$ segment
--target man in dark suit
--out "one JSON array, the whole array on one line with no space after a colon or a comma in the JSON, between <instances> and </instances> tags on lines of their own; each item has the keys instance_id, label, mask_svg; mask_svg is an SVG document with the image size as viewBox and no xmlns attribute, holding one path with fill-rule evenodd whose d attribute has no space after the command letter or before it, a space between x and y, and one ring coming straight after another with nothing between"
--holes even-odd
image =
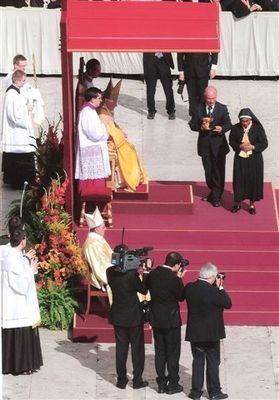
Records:
<instances>
[{"instance_id":1,"label":"man in dark suit","mask_svg":"<svg viewBox=\"0 0 279 400\"><path fill-rule=\"evenodd\" d=\"M128 382L126 365L129 347L131 343L132 360L133 366L133 389L139 389L148 386L148 382L142 379L142 375L144 368L145 355L144 346L143 316L137 293L147 294L146 283L146 273L143 274L143 281L136 270L129 270L124 272L118 267L112 266L107 269L107 280L112 292L113 301L110 312L110 321L114 326L116 342L116 369L118 378L116 386L121 389L125 389ZM119 248L114 250L120 252Z\"/></svg>"},{"instance_id":2,"label":"man in dark suit","mask_svg":"<svg viewBox=\"0 0 279 400\"><path fill-rule=\"evenodd\" d=\"M152 270L148 277L147 284L151 297L151 304L150 323L153 329L155 352L155 366L157 374L158 392L163 393L174 394L183 391L183 387L179 383L179 364L181 345L181 321L179 305L179 301L183 300L183 291L184 289L181 277L186 273L179 270L183 260L182 256L176 252L170 252L166 258L165 265L157 267L156 269Z\"/></svg>"},{"instance_id":3,"label":"man in dark suit","mask_svg":"<svg viewBox=\"0 0 279 400\"><path fill-rule=\"evenodd\" d=\"M226 154L230 151L225 134L232 126L228 110L226 105L217 102L217 92L216 87L208 86L204 93L204 103L199 104L197 110L189 123L191 130L199 132L198 143L198 155L202 157L202 161L205 173L206 182L210 192L207 196L203 197L202 200L211 202L214 207L219 207L222 194L224 190L225 176L225 168Z\"/></svg>"},{"instance_id":4,"label":"man in dark suit","mask_svg":"<svg viewBox=\"0 0 279 400\"><path fill-rule=\"evenodd\" d=\"M223 316L223 312L224 308L229 309L233 306L230 298L223 287L223 281L224 275L218 273L217 267L209 263L202 267L199 273L199 278L196 282L188 283L185 287L184 292L188 309L188 315L186 333L186 340L191 342L191 348L193 357L192 370L192 386L190 394L187 396L192 399L199 400L203 392L204 373L205 361L206 363L206 377L207 389L210 400L218 400L225 399L229 396L221 391L219 376L220 354L220 339L225 338L225 332Z\"/></svg>"},{"instance_id":5,"label":"man in dark suit","mask_svg":"<svg viewBox=\"0 0 279 400\"><path fill-rule=\"evenodd\" d=\"M148 119L154 119L156 113L155 102L154 98L155 96L157 81L159 78L162 84L166 99L166 109L169 116L167 117L171 120L175 120L175 107L173 91L172 86L172 80L171 71L174 67L173 61L171 53L164 53L159 52L155 53L143 53L143 62L144 76L146 83L147 93Z\"/></svg>"},{"instance_id":6,"label":"man in dark suit","mask_svg":"<svg viewBox=\"0 0 279 400\"><path fill-rule=\"evenodd\" d=\"M208 85L209 78L212 79L216 76L216 70L217 66L218 54L216 53L178 53L177 57L177 61L180 81L185 81L187 88L189 103L189 112L190 116L193 116L198 104L203 102L204 91Z\"/></svg>"}]
</instances>

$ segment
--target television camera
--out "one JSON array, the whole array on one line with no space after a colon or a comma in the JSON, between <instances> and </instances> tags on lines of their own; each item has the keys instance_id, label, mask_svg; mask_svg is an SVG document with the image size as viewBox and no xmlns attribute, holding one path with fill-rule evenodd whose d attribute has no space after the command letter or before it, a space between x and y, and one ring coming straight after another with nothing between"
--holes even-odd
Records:
<instances>
[{"instance_id":1,"label":"television camera","mask_svg":"<svg viewBox=\"0 0 279 400\"><path fill-rule=\"evenodd\" d=\"M131 270L135 270L141 267L143 267L147 269L151 269L153 263L152 259L148 257L148 252L154 249L148 246L142 248L136 249L129 249L125 244L120 244L114 248L114 252L112 254L111 262L113 266L115 266L119 271L124 272Z\"/></svg>"}]
</instances>

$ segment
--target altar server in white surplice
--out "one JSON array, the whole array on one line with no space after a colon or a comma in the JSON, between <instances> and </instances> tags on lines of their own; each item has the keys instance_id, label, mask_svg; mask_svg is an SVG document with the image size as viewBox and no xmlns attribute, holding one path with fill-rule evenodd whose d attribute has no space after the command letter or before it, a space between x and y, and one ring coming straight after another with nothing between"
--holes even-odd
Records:
<instances>
[{"instance_id":1,"label":"altar server in white surplice","mask_svg":"<svg viewBox=\"0 0 279 400\"><path fill-rule=\"evenodd\" d=\"M32 110L32 105L26 103L26 99L21 92L21 88L24 86L26 79L26 73L20 70L16 70L12 76L12 80L13 84L8 87L5 98L4 105L2 134L3 156L2 167L4 183L10 184L15 188L22 188L24 181L32 182L35 174L34 153L36 144L30 114Z\"/></svg>"},{"instance_id":2,"label":"altar server in white surplice","mask_svg":"<svg viewBox=\"0 0 279 400\"><path fill-rule=\"evenodd\" d=\"M34 276L37 272L38 264L37 260L34 256L31 260L23 254L24 249L26 245L26 234L24 230L16 229L11 232L10 241L10 246L0 246L0 260L2 263L1 290L2 310L1 318L2 334L2 373L16 375L25 373L29 374L40 369L43 363L40 342L38 326L40 323L40 313Z\"/></svg>"},{"instance_id":3,"label":"altar server in white surplice","mask_svg":"<svg viewBox=\"0 0 279 400\"><path fill-rule=\"evenodd\" d=\"M95 109L100 106L102 99L102 94L100 90L94 87L86 90L85 95L85 101L79 115L78 130L78 137L76 157L76 161L75 178L81 181L88 180L93 180L94 184L96 184L95 180L102 180L104 185L105 179L111 175L108 147L107 141L109 136L106 130L104 123L102 123Z\"/></svg>"},{"instance_id":4,"label":"altar server in white surplice","mask_svg":"<svg viewBox=\"0 0 279 400\"><path fill-rule=\"evenodd\" d=\"M85 258L89 265L91 269L91 274L90 276L92 285L98 289L109 292L107 293L110 298L110 292L108 289L107 282L106 269L111 266L111 262L112 250L110 246L104 237L106 229L104 221L97 206L93 214L85 214L86 221L89 228L89 232L86 240L83 246L83 251Z\"/></svg>"},{"instance_id":5,"label":"altar server in white surplice","mask_svg":"<svg viewBox=\"0 0 279 400\"><path fill-rule=\"evenodd\" d=\"M32 104L33 108L32 109L33 120L35 124L40 125L45 120L44 107L44 103L39 89L31 87L27 80L21 89L21 93L26 99L26 103ZM12 85L12 75L16 70L20 70L26 73L26 69L28 64L26 57L18 53L13 59L13 69L9 71L9 72L3 80L5 88L6 89Z\"/></svg>"}]
</instances>

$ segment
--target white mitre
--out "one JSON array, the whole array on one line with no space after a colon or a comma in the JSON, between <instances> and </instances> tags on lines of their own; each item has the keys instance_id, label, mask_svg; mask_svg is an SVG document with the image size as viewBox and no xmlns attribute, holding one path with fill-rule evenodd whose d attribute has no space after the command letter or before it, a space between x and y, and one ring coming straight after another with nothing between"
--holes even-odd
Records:
<instances>
[{"instance_id":1,"label":"white mitre","mask_svg":"<svg viewBox=\"0 0 279 400\"><path fill-rule=\"evenodd\" d=\"M93 213L94 214L89 214L85 213L85 217L87 224L90 230L91 229L96 228L104 223L104 221L100 212L97 206L95 210Z\"/></svg>"}]
</instances>

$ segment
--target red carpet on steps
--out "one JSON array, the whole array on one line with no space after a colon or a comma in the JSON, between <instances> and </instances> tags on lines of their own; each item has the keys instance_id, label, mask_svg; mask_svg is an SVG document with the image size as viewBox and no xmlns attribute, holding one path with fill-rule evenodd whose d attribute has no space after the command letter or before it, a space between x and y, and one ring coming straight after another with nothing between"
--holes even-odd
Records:
<instances>
[{"instance_id":1,"label":"red carpet on steps","mask_svg":"<svg viewBox=\"0 0 279 400\"><path fill-rule=\"evenodd\" d=\"M237 214L233 214L229 211L233 203L232 187L231 183L226 184L221 207L215 208L209 203L200 200L208 193L204 182L151 182L149 188L153 193L150 200L142 194L133 199L130 195L116 198L112 203L113 215L113 227L107 230L106 237L112 247L120 243L121 239L122 228L126 227L124 241L130 248L139 248L143 246L153 246L154 250L149 255L155 259L155 265L162 263L167 253L173 250L180 252L191 261L184 282L195 280L201 266L208 261L216 264L220 271L224 271L227 275L225 285L232 297L233 307L231 311L225 311L226 324L243 325L279 325L279 256L278 211L279 195L278 191L273 190L271 183L264 183L264 199L256 204L257 214L253 216L248 213L249 206L248 202L244 202L241 210ZM75 227L82 243L88 232L87 227L81 228ZM184 323L186 321L187 309L184 301L181 305L181 311ZM158 193L154 196L154 190L159 187ZM101 335L95 339L102 342ZM93 323L98 326L98 320ZM111 340L114 341L112 332Z\"/></svg>"}]
</instances>

